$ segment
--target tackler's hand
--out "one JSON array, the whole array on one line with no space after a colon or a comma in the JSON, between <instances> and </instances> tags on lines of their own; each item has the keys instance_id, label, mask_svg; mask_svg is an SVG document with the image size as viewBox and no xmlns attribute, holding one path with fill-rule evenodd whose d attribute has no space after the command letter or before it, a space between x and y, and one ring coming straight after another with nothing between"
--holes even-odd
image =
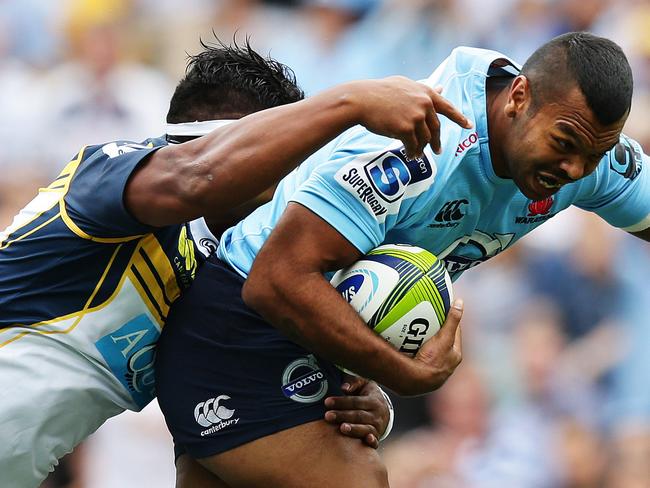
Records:
<instances>
[{"instance_id":1,"label":"tackler's hand","mask_svg":"<svg viewBox=\"0 0 650 488\"><path fill-rule=\"evenodd\" d=\"M325 401L325 405L328 409L325 415L325 420L330 423L339 425L340 432L344 435L360 439L369 446L376 449L379 445L379 440L387 429L390 419L390 407L387 400L375 382L351 375L346 375L342 388L346 396L328 397Z\"/></svg>"},{"instance_id":2,"label":"tackler's hand","mask_svg":"<svg viewBox=\"0 0 650 488\"><path fill-rule=\"evenodd\" d=\"M421 157L426 144L430 144L436 155L441 152L439 115L443 115L462 127L470 129L473 125L454 105L441 95L442 87L432 88L422 83L400 76L393 76L382 79L357 81L359 90L351 95L362 111L360 118L364 126L373 132L401 140L405 147L407 157L411 159Z\"/></svg>"}]
</instances>

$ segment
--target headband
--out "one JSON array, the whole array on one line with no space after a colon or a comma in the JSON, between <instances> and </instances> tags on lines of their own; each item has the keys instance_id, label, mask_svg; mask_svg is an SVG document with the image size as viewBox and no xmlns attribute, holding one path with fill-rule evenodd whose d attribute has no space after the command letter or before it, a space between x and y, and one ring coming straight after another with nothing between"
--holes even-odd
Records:
<instances>
[{"instance_id":1,"label":"headband","mask_svg":"<svg viewBox=\"0 0 650 488\"><path fill-rule=\"evenodd\" d=\"M235 119L223 119L219 120L199 121L174 124L166 123L166 134L170 136L179 136L196 137L205 135L220 127L227 125L235 121Z\"/></svg>"}]
</instances>

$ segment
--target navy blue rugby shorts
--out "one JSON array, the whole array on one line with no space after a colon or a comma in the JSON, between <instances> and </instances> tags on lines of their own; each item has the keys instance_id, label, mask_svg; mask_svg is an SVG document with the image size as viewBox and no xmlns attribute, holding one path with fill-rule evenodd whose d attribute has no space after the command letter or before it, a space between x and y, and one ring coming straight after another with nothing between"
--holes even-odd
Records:
<instances>
[{"instance_id":1,"label":"navy blue rugby shorts","mask_svg":"<svg viewBox=\"0 0 650 488\"><path fill-rule=\"evenodd\" d=\"M192 286L175 304L158 342L156 364L156 386L159 403L175 442L176 456L186 452L195 459L217 454L254 440L292 427L323 418L325 410L323 399L331 395L341 395L342 372L331 363L316 358L313 354L292 342L242 302L241 291L244 280L226 264L212 256L199 270Z\"/></svg>"}]
</instances>

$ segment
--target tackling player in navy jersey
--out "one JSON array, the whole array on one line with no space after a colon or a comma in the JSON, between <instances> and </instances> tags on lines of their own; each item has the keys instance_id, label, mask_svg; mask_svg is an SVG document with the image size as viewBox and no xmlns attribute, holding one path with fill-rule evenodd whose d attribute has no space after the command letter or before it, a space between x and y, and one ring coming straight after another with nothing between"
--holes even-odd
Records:
<instances>
[{"instance_id":1,"label":"tackling player in navy jersey","mask_svg":"<svg viewBox=\"0 0 650 488\"><path fill-rule=\"evenodd\" d=\"M414 154L420 154L427 143L438 146L436 110L463 123L465 118L430 87L402 78L348 83L304 101L292 75L283 65L261 57L249 48L204 45L204 51L192 58L185 77L177 87L168 112L168 138L185 144L169 144L164 137L138 142L118 141L84 147L65 167L59 176L17 215L11 225L0 234L0 372L0 486L8 488L37 486L59 459L104 422L125 409L139 410L154 397L154 347L173 302L187 290L208 253L217 245L212 233L237 221L258 204L255 198L312 152L345 129L359 123L377 132L400 137ZM370 384L357 397L329 399L340 410L362 408L365 412L338 413L337 422L358 424L348 434L373 444L385 423L386 408L380 394ZM182 455L180 484L195 486L194 476L205 477ZM222 487L218 480L204 478L201 482ZM221 128L223 119L241 119Z\"/></svg>"},{"instance_id":2,"label":"tackling player in navy jersey","mask_svg":"<svg viewBox=\"0 0 650 488\"><path fill-rule=\"evenodd\" d=\"M441 120L442 154L425 149L423 157L411 159L400 142L354 127L310 158L281 182L272 201L223 234L217 258L211 257L198 274L193 288L178 302L161 337L156 373L160 404L176 442L231 486L306 487L387 486L386 472L376 455L346 467L346 457L355 452L353 441L337 437L319 417L318 399L337 379L336 363L371 378L402 394L418 394L439 388L461 360L457 328L447 325L412 358L402 355L369 329L323 275L346 266L380 243L409 243L423 247L442 257L454 277L503 251L528 232L572 204L597 213L612 224L647 240L650 236L650 167L638 144L620 134L631 106L632 72L622 50L611 41L585 33L572 33L556 38L538 49L522 68L500 52L458 47L425 83L436 86L475 123L475 129L465 129ZM229 300L210 300L216 292ZM179 365L172 360L180 354L185 360ZM453 307L450 316L461 314Z\"/></svg>"}]
</instances>

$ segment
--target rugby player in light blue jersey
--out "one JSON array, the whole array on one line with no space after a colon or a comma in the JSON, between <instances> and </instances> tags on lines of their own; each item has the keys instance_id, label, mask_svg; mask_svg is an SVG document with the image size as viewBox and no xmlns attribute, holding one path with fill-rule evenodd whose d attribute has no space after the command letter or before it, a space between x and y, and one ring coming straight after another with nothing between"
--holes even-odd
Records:
<instances>
[{"instance_id":1,"label":"rugby player in light blue jersey","mask_svg":"<svg viewBox=\"0 0 650 488\"><path fill-rule=\"evenodd\" d=\"M156 372L159 401L176 442L231 486L305 487L388 486L385 471L377 455L346 467L346 457L356 450L352 440L336 437L315 408L323 388L337 381L335 364L343 365L402 394L419 394L439 388L460 361L460 344L455 341L457 329L446 326L412 358L401 354L371 331L329 283L325 274L355 262L362 254L383 243L407 243L423 247L441 257L454 277L507 249L526 234L571 204L595 212L612 224L647 240L650 235L650 166L637 143L620 134L632 103L632 73L623 51L611 41L585 33L571 33L554 39L537 50L523 67L499 52L462 47L455 49L424 83L437 87L476 124L472 130L441 120L442 154L426 149L422 158L410 159L400 142L372 134L360 127L352 128L310 158L280 183L272 201L223 234L216 258L211 257L198 274L194 286L176 306L160 341ZM274 422L260 421L270 411ZM216 295L230 298L221 302L209 298ZM173 361L182 354L181 366Z\"/></svg>"},{"instance_id":2,"label":"rugby player in light blue jersey","mask_svg":"<svg viewBox=\"0 0 650 488\"><path fill-rule=\"evenodd\" d=\"M433 89L403 78L346 83L305 101L290 70L272 60L264 59L248 47L205 46L204 51L192 58L185 77L178 86L170 104L168 138L185 144L169 144L165 138L150 139L138 144L122 141L87 146L64 168L59 177L22 210L0 237L0 486L4 488L37 487L60 458L112 416L126 409L139 410L155 396L153 369L154 347L173 302L189 288L200 265L217 244L205 221L214 232L239 220L258 204L256 197L312 152L357 122L375 131L403 138L415 155L428 143L440 144L434 123L436 110L460 121L465 119ZM388 409L380 393L370 385L356 397L341 397L329 400L339 412L336 420L352 427L346 434L374 444L388 421ZM196 486L193 476L200 476L202 486L222 486L218 479L208 480L185 455L180 457L181 484ZM226 119L236 119L266 108L287 105L245 117L213 132Z\"/></svg>"}]
</instances>

